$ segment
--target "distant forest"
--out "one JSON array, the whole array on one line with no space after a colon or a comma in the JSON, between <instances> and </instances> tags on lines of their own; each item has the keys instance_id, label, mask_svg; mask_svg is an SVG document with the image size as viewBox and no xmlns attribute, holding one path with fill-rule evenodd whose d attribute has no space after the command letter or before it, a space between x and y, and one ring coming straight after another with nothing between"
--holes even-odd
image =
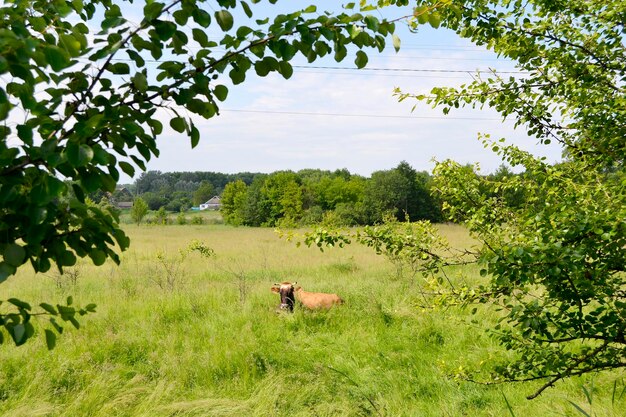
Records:
<instances>
[{"instance_id":1,"label":"distant forest","mask_svg":"<svg viewBox=\"0 0 626 417\"><path fill-rule=\"evenodd\" d=\"M377 171L368 178L351 173L346 169L334 170L305 169L298 171L279 171L269 174L247 172L234 174L227 174L211 172L171 172L149 171L141 174L135 182L118 191L108 198L119 201L131 201L136 198L144 199L150 210L164 209L171 212L185 212L218 194L222 200L222 215L226 224L254 226L295 226L315 224L323 221L347 226L379 223L387 215L392 215L399 219L442 221L441 203L432 189L432 177L428 172L415 170L404 160L394 169ZM501 167L493 176L512 175L506 167ZM92 195L93 201L99 201L104 195Z\"/></svg>"}]
</instances>

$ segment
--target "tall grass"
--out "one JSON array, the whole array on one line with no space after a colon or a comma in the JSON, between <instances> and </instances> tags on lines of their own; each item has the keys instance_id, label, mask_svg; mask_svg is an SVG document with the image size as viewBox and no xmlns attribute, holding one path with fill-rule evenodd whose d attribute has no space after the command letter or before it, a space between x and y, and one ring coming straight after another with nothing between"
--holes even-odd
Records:
<instances>
[{"instance_id":1,"label":"tall grass","mask_svg":"<svg viewBox=\"0 0 626 417\"><path fill-rule=\"evenodd\" d=\"M522 385L484 386L453 377L468 363L478 366L504 354L479 326L468 326L463 311L422 310L419 287L394 278L393 267L364 247L355 246L322 252L279 240L271 230L208 225L200 226L126 226L133 242L120 267L110 264L97 268L81 262L73 285L57 285L57 277L23 271L2 286L2 298L16 296L36 302L62 300L71 293L80 303L98 303L97 313L84 317L80 331L67 329L52 352L47 351L42 337L21 347L0 346L0 415L5 416L351 416L459 416L548 415L577 415L570 402L585 405L584 380L570 380L531 402L524 399L533 387ZM296 310L293 314L276 313L278 298L269 291L274 281L298 281L306 290L338 292L347 303L326 313ZM211 260L191 253L180 263L176 283L170 287L158 286L158 275L163 273L156 256L159 251L175 263L178 252L196 238L214 248L216 254ZM623 398L611 402L614 374L594 379L594 415L619 415L625 404ZM442 232L462 248L472 243L461 227L442 226ZM475 271L468 267L455 275L478 279Z\"/></svg>"}]
</instances>

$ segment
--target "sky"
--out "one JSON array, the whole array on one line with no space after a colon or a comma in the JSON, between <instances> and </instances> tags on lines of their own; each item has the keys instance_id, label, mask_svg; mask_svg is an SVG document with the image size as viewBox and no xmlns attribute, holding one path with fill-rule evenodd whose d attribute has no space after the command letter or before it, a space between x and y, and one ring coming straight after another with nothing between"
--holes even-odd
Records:
<instances>
[{"instance_id":1,"label":"sky","mask_svg":"<svg viewBox=\"0 0 626 417\"><path fill-rule=\"evenodd\" d=\"M221 104L221 115L207 120L196 118L195 122L200 131L201 141L193 150L188 138L169 129L168 113L158 113L166 129L157 142L161 155L147 164L148 170L170 171L261 172L315 168L332 170L346 168L352 173L368 176L374 171L390 169L405 161L418 171L432 171L435 160L453 159L461 163L479 163L482 173L494 172L502 163L499 157L483 147L478 134L489 134L495 139L502 138L552 162L560 160L561 150L557 145L541 145L521 129L515 130L511 121L502 122L501 117L492 110L453 109L447 117L439 110L413 100L399 102L392 92L397 87L408 93L428 93L434 86L454 86L469 82L477 70L516 71L512 62L503 60L448 31L422 27L417 34L400 28L401 48L397 54L390 45L383 53L368 50L369 62L365 69L357 70L350 54L341 64L327 58L310 64L299 58L292 62L295 66L293 75L288 81L275 72L262 79L250 71L244 84L232 86L227 78L220 80L230 91L227 100ZM267 8L255 16L270 15L276 12ZM122 177L120 183L133 182L130 177Z\"/></svg>"}]
</instances>

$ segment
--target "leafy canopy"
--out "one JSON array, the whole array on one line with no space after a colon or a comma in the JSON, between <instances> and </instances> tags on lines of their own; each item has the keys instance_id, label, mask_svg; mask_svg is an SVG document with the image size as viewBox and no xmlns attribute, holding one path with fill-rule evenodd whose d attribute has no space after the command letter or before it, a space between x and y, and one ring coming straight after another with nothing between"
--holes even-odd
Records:
<instances>
[{"instance_id":1,"label":"leafy canopy","mask_svg":"<svg viewBox=\"0 0 626 417\"><path fill-rule=\"evenodd\" d=\"M555 141L562 145L567 162L554 166L504 143L484 138L485 146L500 154L509 165L524 167L525 175L504 177L490 184L452 161L440 162L435 171L437 185L451 218L465 223L483 246L475 256L490 283L464 291L448 288L448 295L468 303L495 304L503 310L502 322L493 330L502 345L516 353L516 360L496 367L496 371L508 380L547 379L534 396L561 379L594 371L626 367L626 250L626 179L623 168L626 154L626 61L624 6L622 1L505 1L465 1L419 2L414 22L415 28L428 19L436 19L441 25L516 62L517 68L525 74L520 77L503 77L495 72L458 88L434 88L429 96L419 96L398 92L400 99L416 98L447 111L460 106L491 107L545 144ZM505 194L522 190L528 200L523 207L513 208L506 204Z\"/></svg>"},{"instance_id":2,"label":"leafy canopy","mask_svg":"<svg viewBox=\"0 0 626 417\"><path fill-rule=\"evenodd\" d=\"M52 0L8 0L0 6L0 122L0 255L0 283L28 261L37 272L46 272L54 262L60 270L76 263L78 258L88 257L98 266L109 258L119 263L118 250L127 249L130 240L119 227L117 214L86 203L85 195L98 190L113 192L122 172L132 176L159 152L156 140L167 124L175 131L188 136L193 148L201 138L194 121L194 117L212 118L219 114L219 103L226 100L229 92L223 80L226 76L236 85L243 83L251 71L262 77L274 71L287 79L294 73L290 62L299 54L309 62L330 54L339 62L353 55L355 66L362 67L367 61L366 49L382 50L396 27L392 22L348 10L337 13L320 12L314 5L270 18L254 18L254 3L234 0L197 1L193 0L149 1L142 5L140 22L131 21L123 10L139 8L132 0ZM11 317L16 343L21 343L33 332L17 327L30 322L29 308L12 303L22 313ZM208 30L223 33L219 39L208 38ZM10 323L3 319L2 324L10 331Z\"/></svg>"},{"instance_id":3,"label":"leafy canopy","mask_svg":"<svg viewBox=\"0 0 626 417\"><path fill-rule=\"evenodd\" d=\"M626 176L624 170L626 151L626 81L625 11L622 0L526 1L493 0L439 1L417 1L411 24L415 32L424 24L448 29L515 62L522 75L505 77L495 72L477 75L471 83L454 88L437 87L428 96L396 91L400 100L416 99L443 109L444 113L462 106L493 108L542 143L559 142L567 161L553 166L501 140L492 141L487 134L482 137L486 148L499 154L507 164L524 169L524 175L481 177L472 169L447 160L435 166L435 184L450 219L465 224L481 245L475 252L451 256L432 250L430 233L422 231L416 241L409 240L403 228L375 234L367 246L395 249L390 253L397 257L418 253L424 256L422 270L439 295L433 304L487 305L501 312L501 321L491 329L502 345L514 354L513 359L494 366L499 381L544 380L531 399L564 378L593 372L626 367ZM456 287L447 279L446 266L468 262L468 256L480 265L480 274L488 281ZM321 229L308 235L304 242L322 247L352 241L344 234ZM511 195L525 195L525 204L511 204ZM378 6L399 3L380 0Z\"/></svg>"}]
</instances>

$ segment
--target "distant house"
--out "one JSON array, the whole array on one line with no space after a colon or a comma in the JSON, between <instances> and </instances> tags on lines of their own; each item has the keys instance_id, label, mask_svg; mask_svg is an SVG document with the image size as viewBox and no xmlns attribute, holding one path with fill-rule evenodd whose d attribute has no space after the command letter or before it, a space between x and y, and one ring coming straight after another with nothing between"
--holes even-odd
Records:
<instances>
[{"instance_id":1,"label":"distant house","mask_svg":"<svg viewBox=\"0 0 626 417\"><path fill-rule=\"evenodd\" d=\"M134 197L131 191L129 191L126 187L122 187L117 189L116 189L113 195L117 201L131 201L135 198Z\"/></svg>"},{"instance_id":2,"label":"distant house","mask_svg":"<svg viewBox=\"0 0 626 417\"><path fill-rule=\"evenodd\" d=\"M128 209L132 208L133 204L133 195L127 188L123 187L115 190L114 194L109 194L109 201L113 203L117 208L122 209Z\"/></svg>"},{"instance_id":3,"label":"distant house","mask_svg":"<svg viewBox=\"0 0 626 417\"><path fill-rule=\"evenodd\" d=\"M206 202L202 204L199 205L199 209L202 210L219 210L221 207L221 198L218 196L214 196Z\"/></svg>"}]
</instances>

